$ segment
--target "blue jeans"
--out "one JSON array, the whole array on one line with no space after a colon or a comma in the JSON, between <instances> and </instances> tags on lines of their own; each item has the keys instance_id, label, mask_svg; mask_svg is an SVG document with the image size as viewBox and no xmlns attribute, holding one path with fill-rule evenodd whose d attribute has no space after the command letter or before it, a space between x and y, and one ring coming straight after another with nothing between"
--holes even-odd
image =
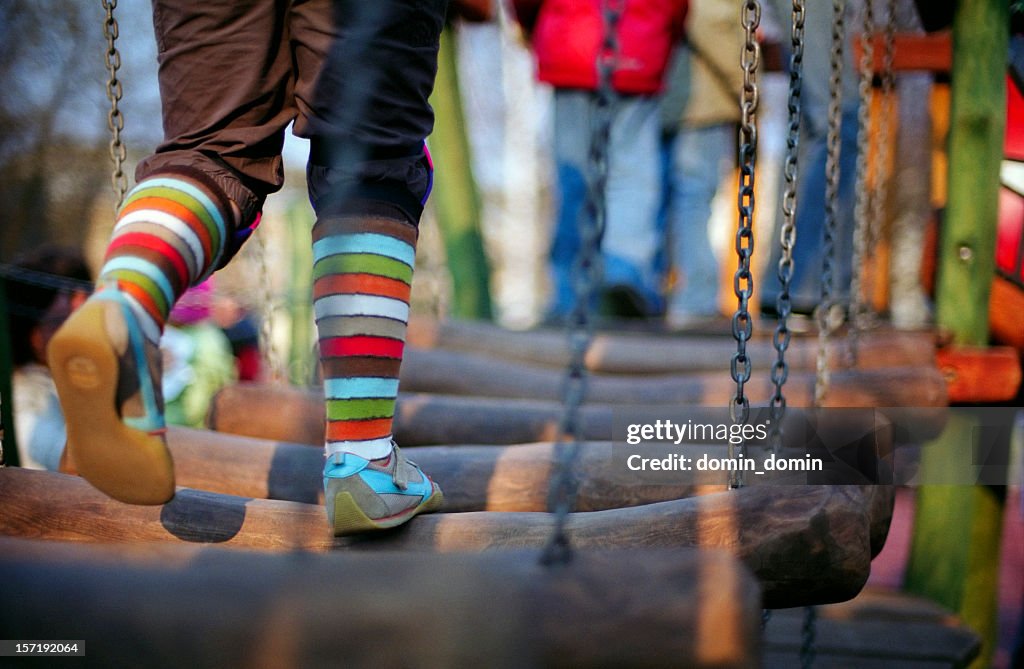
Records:
<instances>
[{"instance_id":1,"label":"blue jeans","mask_svg":"<svg viewBox=\"0 0 1024 669\"><path fill-rule=\"evenodd\" d=\"M794 250L794 270L790 292L793 309L809 314L821 300L826 178L827 137L831 41L830 32L834 18L828 3L809 3L805 17L806 37L804 60L797 194L796 243ZM842 123L840 136L841 150L839 163L840 179L836 203L835 265L833 298L847 300L852 276L852 257L857 153L858 74L852 60L852 49L844 51L842 82ZM759 297L762 309L774 312L781 287L777 274L781 251L778 238L782 217L780 207L776 212L774 232L768 241L771 251ZM791 6L784 0L773 0L779 17L789 16ZM847 21L848 34L852 23Z\"/></svg>"},{"instance_id":2,"label":"blue jeans","mask_svg":"<svg viewBox=\"0 0 1024 669\"><path fill-rule=\"evenodd\" d=\"M657 221L660 193L658 151L659 125L656 99L647 96L619 97L615 105L608 147L608 176L606 196L606 224L601 249L604 271L603 288L627 287L641 298L648 316L663 312L663 299L660 288L662 277L655 260L662 246ZM554 92L554 156L557 172L557 213L550 254L553 292L548 317L565 317L576 303L573 282L575 260L580 248L579 224L589 215L586 204L588 166L594 92L560 88Z\"/></svg>"},{"instance_id":3,"label":"blue jeans","mask_svg":"<svg viewBox=\"0 0 1024 669\"><path fill-rule=\"evenodd\" d=\"M799 171L797 184L796 243L793 251L794 265L790 294L794 311L810 314L821 300L826 189L827 129L827 101L804 99L803 104L802 127L798 158ZM835 203L836 221L833 285L833 298L840 301L848 300L852 273L852 261L857 151L857 101L844 101L840 136L841 150L839 163L840 175L837 199ZM776 271L782 253L777 239L782 220L781 213L776 216L775 230L770 240L771 252L761 290L760 304L763 310L774 312L781 284Z\"/></svg>"},{"instance_id":4,"label":"blue jeans","mask_svg":"<svg viewBox=\"0 0 1024 669\"><path fill-rule=\"evenodd\" d=\"M708 227L714 198L721 183L733 163L732 157L736 144L736 128L731 122L700 127L681 127L678 133L667 140L663 157L666 162L666 218L671 241L671 262L677 273L679 282L669 299L667 310L670 317L711 316L719 313L719 265L709 240Z\"/></svg>"}]
</instances>

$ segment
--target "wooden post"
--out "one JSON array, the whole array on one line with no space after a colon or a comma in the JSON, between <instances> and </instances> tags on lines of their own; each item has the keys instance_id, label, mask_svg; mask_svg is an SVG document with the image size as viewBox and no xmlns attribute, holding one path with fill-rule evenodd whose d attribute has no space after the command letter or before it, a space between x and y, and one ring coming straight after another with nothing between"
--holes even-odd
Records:
<instances>
[{"instance_id":1,"label":"wooden post","mask_svg":"<svg viewBox=\"0 0 1024 669\"><path fill-rule=\"evenodd\" d=\"M989 334L989 295L994 273L999 177L1005 122L1005 80L1008 48L1009 4L1003 0L962 0L957 7L953 29L953 64L947 213L940 248L936 305L937 323L951 332L957 344L987 345ZM996 637L996 589L1003 503L991 489L978 486L924 486L918 490L916 520L906 582L908 590L930 597L955 611L983 637L983 652L973 666L990 666ZM971 420L953 417L944 436L923 451L922 468L960 466L970 458Z\"/></svg>"},{"instance_id":2,"label":"wooden post","mask_svg":"<svg viewBox=\"0 0 1024 669\"><path fill-rule=\"evenodd\" d=\"M291 260L287 289L291 336L289 346L287 377L292 384L304 385L310 382L315 366L313 358L313 347L312 270L313 264L310 231L314 221L310 220L310 209L304 200L300 199L288 207L286 216L287 236Z\"/></svg>"},{"instance_id":3,"label":"wooden post","mask_svg":"<svg viewBox=\"0 0 1024 669\"><path fill-rule=\"evenodd\" d=\"M437 76L430 101L435 110L435 126L429 141L430 149L436 160L435 187L432 197L437 213L437 219L444 241L448 268L451 275L453 295L451 309L452 315L473 319L490 319L492 315L490 292L489 268L480 231L480 201L472 171L470 147L466 133L457 68L458 60L455 37L450 23L442 33Z\"/></svg>"}]
</instances>

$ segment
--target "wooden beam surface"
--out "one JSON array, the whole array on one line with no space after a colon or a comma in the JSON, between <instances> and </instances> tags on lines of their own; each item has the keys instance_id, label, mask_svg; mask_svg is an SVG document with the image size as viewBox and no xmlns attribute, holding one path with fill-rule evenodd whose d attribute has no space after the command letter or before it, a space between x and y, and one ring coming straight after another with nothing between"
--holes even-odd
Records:
<instances>
[{"instance_id":1,"label":"wooden beam surface","mask_svg":"<svg viewBox=\"0 0 1024 669\"><path fill-rule=\"evenodd\" d=\"M106 497L79 478L57 473L8 468L0 470L0 497L5 511L0 517L0 536L98 543L147 542L205 544L273 552L346 550L449 552L527 549L543 547L551 535L554 519L550 514L485 512L423 515L396 530L347 538L331 538L322 507L307 504L245 498L180 488L172 502L160 507L126 505ZM781 607L849 600L866 582L871 560L869 504L858 486L791 486L783 488L754 486L728 492L613 510L571 514L565 527L570 542L580 550L603 549L714 548L728 551L749 566L761 583L766 607Z\"/></svg>"},{"instance_id":2,"label":"wooden beam surface","mask_svg":"<svg viewBox=\"0 0 1024 669\"><path fill-rule=\"evenodd\" d=\"M950 402L977 404L1009 402L1019 395L1021 380L1021 361L1017 351L1010 347L976 347L951 345L938 349L937 356L939 370L946 377Z\"/></svg>"},{"instance_id":3,"label":"wooden beam surface","mask_svg":"<svg viewBox=\"0 0 1024 669\"><path fill-rule=\"evenodd\" d=\"M251 666L272 667L551 667L677 666L680 657L694 667L748 667L757 662L760 601L757 583L743 566L723 552L684 550L579 552L570 564L547 568L539 565L537 551L434 555L387 553L285 553L272 555L189 546L94 546L0 538L0 567L6 578L0 593L0 626L6 635L19 639L83 638L90 663L96 666L126 666L212 668Z\"/></svg>"}]
</instances>

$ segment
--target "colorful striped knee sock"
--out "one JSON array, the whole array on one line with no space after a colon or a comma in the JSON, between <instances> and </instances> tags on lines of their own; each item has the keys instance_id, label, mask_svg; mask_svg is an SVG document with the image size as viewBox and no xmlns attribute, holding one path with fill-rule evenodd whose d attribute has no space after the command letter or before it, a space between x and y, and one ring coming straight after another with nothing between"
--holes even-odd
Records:
<instances>
[{"instance_id":1,"label":"colorful striped knee sock","mask_svg":"<svg viewBox=\"0 0 1024 669\"><path fill-rule=\"evenodd\" d=\"M174 302L190 287L207 278L217 266L224 251L228 230L232 229L230 208L202 180L175 174L145 179L129 193L120 211L97 284L100 291L115 289L128 295L147 339L157 344Z\"/></svg>"},{"instance_id":2,"label":"colorful striped knee sock","mask_svg":"<svg viewBox=\"0 0 1024 669\"><path fill-rule=\"evenodd\" d=\"M313 230L314 280L314 310L317 323L327 412L326 449L328 455L344 451L369 459L385 458L391 454L392 425L398 389L399 370L403 354L417 235L416 228L402 220L379 217L344 217L319 220Z\"/></svg>"}]
</instances>

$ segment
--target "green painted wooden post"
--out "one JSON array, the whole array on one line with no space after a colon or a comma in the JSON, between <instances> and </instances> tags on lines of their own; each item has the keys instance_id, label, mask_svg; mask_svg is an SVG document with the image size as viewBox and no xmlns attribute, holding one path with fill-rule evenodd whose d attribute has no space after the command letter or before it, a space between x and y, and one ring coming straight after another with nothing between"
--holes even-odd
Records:
<instances>
[{"instance_id":1,"label":"green painted wooden post","mask_svg":"<svg viewBox=\"0 0 1024 669\"><path fill-rule=\"evenodd\" d=\"M1 462L9 466L16 466L20 465L13 416L12 383L13 368L10 337L7 296L7 280L0 276L0 313L2 325L0 329L0 426L0 439L2 439L3 457Z\"/></svg>"},{"instance_id":2,"label":"green painted wooden post","mask_svg":"<svg viewBox=\"0 0 1024 669\"><path fill-rule=\"evenodd\" d=\"M299 198L286 209L286 226L291 268L287 286L288 310L290 321L290 339L287 376L293 385L304 386L309 384L313 376L314 364L313 332L314 324L312 304L312 250L310 242L310 233L313 223L312 211L304 198Z\"/></svg>"},{"instance_id":3,"label":"green painted wooden post","mask_svg":"<svg viewBox=\"0 0 1024 669\"><path fill-rule=\"evenodd\" d=\"M437 213L438 224L443 238L453 290L451 312L454 316L473 319L490 319L492 315L490 291L490 271L480 229L480 199L472 171L470 148L466 130L457 70L457 51L455 37L450 25L442 32L438 71L434 91L430 101L435 110L435 128L428 142L436 164L434 191L431 196Z\"/></svg>"},{"instance_id":4,"label":"green painted wooden post","mask_svg":"<svg viewBox=\"0 0 1024 669\"><path fill-rule=\"evenodd\" d=\"M948 201L939 253L936 298L936 322L962 344L987 345L989 293L994 270L999 180L1005 125L1005 83L1009 30L1009 13L1007 0L960 0L954 23L951 116L949 147ZM984 638L982 656L971 666L990 667L996 640L997 586L1003 503L996 491L980 486L926 485L918 489L912 548L907 570L906 589L936 600L956 612ZM964 467L969 463L972 419L955 416L940 439L922 449L921 475Z\"/></svg>"}]
</instances>

